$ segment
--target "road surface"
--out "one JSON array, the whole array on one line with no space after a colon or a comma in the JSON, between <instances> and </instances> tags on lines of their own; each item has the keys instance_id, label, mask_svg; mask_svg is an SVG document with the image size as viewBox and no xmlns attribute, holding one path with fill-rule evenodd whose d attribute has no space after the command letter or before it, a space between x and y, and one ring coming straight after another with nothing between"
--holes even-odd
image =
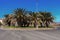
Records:
<instances>
[{"instance_id":1,"label":"road surface","mask_svg":"<svg viewBox=\"0 0 60 40\"><path fill-rule=\"evenodd\" d=\"M60 30L59 29L57 30L46 30L44 31L38 30L32 31L34 30L27 31L29 30L20 31L22 30L4 30L0 29L0 40L60 40Z\"/></svg>"}]
</instances>

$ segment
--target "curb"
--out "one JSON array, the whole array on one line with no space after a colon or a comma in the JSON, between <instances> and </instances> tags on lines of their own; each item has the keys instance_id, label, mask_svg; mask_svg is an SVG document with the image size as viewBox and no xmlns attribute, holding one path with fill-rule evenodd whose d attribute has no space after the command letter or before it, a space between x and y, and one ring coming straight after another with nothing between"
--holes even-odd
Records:
<instances>
[{"instance_id":1,"label":"curb","mask_svg":"<svg viewBox=\"0 0 60 40\"><path fill-rule=\"evenodd\" d=\"M0 29L5 30L22 30L22 31L26 30L30 31L31 30L52 30L56 28L37 28L39 29L35 28L0 28Z\"/></svg>"}]
</instances>

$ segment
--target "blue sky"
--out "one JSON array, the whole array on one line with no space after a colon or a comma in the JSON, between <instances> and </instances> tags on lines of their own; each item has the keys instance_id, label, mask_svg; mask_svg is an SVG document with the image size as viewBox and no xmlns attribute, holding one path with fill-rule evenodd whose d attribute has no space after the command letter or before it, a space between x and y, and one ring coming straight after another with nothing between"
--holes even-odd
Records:
<instances>
[{"instance_id":1,"label":"blue sky","mask_svg":"<svg viewBox=\"0 0 60 40\"><path fill-rule=\"evenodd\" d=\"M23 8L27 10L36 11L36 0L0 0L0 18L3 18L5 14L9 14L14 12L12 11L17 8ZM60 0L38 0L38 11L44 11L51 12L53 16L57 17L55 18L55 22L60 22Z\"/></svg>"}]
</instances>

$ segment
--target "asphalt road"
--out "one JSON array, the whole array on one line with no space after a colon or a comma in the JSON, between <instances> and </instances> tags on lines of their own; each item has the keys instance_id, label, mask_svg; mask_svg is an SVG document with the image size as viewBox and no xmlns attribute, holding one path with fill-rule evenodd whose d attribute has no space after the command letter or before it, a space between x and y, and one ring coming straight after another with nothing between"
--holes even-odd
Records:
<instances>
[{"instance_id":1,"label":"asphalt road","mask_svg":"<svg viewBox=\"0 0 60 40\"><path fill-rule=\"evenodd\" d=\"M34 30L36 31L30 30L31 31L25 30L24 31L18 30L4 30L0 29L0 40L60 40L60 30L59 29L55 30L48 30L42 31L44 30L40 31L42 30Z\"/></svg>"}]
</instances>

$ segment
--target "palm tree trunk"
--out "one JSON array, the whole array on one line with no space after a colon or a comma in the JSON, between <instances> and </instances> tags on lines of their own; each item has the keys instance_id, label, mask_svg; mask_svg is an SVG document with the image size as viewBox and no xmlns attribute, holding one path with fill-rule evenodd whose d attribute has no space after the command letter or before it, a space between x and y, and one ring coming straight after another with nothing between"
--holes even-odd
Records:
<instances>
[{"instance_id":1,"label":"palm tree trunk","mask_svg":"<svg viewBox=\"0 0 60 40\"><path fill-rule=\"evenodd\" d=\"M49 27L49 25L47 21L46 22L46 27Z\"/></svg>"}]
</instances>

